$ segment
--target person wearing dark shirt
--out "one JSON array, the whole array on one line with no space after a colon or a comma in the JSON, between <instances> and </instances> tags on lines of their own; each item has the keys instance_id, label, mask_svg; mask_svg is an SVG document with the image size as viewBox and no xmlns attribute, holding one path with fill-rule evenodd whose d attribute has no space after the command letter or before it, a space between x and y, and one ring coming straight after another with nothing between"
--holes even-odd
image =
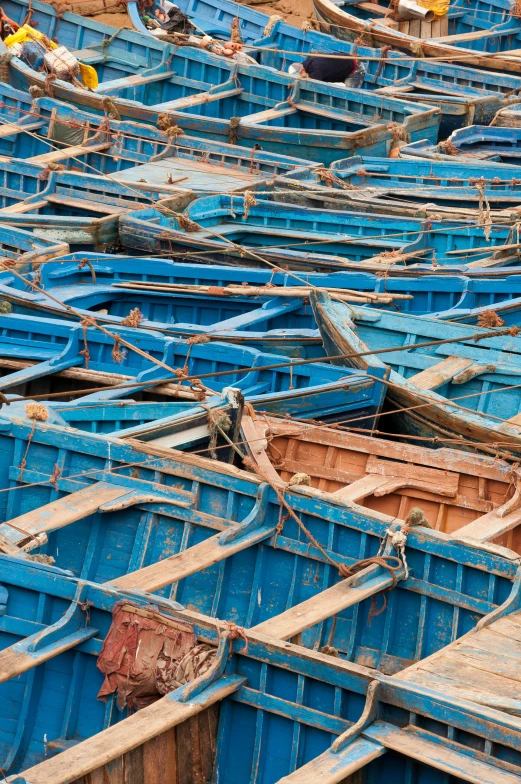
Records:
<instances>
[{"instance_id":1,"label":"person wearing dark shirt","mask_svg":"<svg viewBox=\"0 0 521 784\"><path fill-rule=\"evenodd\" d=\"M344 58L311 56L307 58L302 64L300 75L306 77L320 81L334 83L344 82L350 76L354 73L357 67L356 59Z\"/></svg>"}]
</instances>

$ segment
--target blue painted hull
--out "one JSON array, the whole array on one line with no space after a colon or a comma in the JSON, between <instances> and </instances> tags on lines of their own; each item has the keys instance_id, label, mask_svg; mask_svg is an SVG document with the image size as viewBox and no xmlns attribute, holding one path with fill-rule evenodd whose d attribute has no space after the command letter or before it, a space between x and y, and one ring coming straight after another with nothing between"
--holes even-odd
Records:
<instances>
[{"instance_id":1,"label":"blue painted hull","mask_svg":"<svg viewBox=\"0 0 521 784\"><path fill-rule=\"evenodd\" d=\"M123 215L120 221L120 235L123 246L132 247L147 253L176 256L180 251L190 252L205 251L203 259L213 258L217 263L237 256L253 265L259 265L264 257L279 266L289 266L294 269L312 269L328 271L347 267L374 270L392 269L395 274L409 270L432 271L446 265L457 266L461 272L478 266L480 262L490 264L495 245L504 246L509 233L508 227L492 226L488 240L483 230L465 222L426 222L352 212L322 210L258 200L247 212L243 199L225 196L196 199L183 213L191 222L186 230L178 220L152 208ZM518 256L507 257L501 263L516 265ZM247 254L239 250L239 245L247 248Z\"/></svg>"},{"instance_id":2,"label":"blue painted hull","mask_svg":"<svg viewBox=\"0 0 521 784\"><path fill-rule=\"evenodd\" d=\"M33 21L38 21L38 30L52 37L58 32L59 42L80 54L81 61L96 66L101 86L90 92L57 79L53 81L53 92L56 97L104 114L104 98L110 96L121 116L156 123L160 114L166 112L184 131L203 138L236 143L251 147L258 143L266 150L309 159L326 164L354 152L387 156L394 144L393 122L404 126L404 132L413 140L428 138L435 142L441 115L437 109L392 98L387 99L383 108L380 97L367 91L351 90L309 80L295 84L291 76L257 66L239 65L197 49L168 47L137 33L122 31L102 50L101 41L114 33L110 27L104 28L73 14L65 14L58 23L53 9L35 0ZM46 86L44 75L34 70L15 57L11 64L14 86L26 89L28 85ZM27 12L25 0L6 5L6 13L20 22ZM241 118L239 123L231 123L231 118Z\"/></svg>"},{"instance_id":3,"label":"blue painted hull","mask_svg":"<svg viewBox=\"0 0 521 784\"><path fill-rule=\"evenodd\" d=\"M436 145L421 141L406 146L401 149L401 156L451 161L461 161L468 164L473 161L486 162L499 162L505 164L519 165L521 158L521 128L474 126L458 130L448 139L446 144L442 142Z\"/></svg>"}]
</instances>

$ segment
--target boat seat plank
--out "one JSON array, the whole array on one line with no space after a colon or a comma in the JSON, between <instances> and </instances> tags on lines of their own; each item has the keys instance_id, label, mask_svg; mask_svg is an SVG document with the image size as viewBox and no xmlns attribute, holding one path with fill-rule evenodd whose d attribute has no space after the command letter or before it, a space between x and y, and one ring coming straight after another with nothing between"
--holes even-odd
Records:
<instances>
[{"instance_id":1,"label":"boat seat plank","mask_svg":"<svg viewBox=\"0 0 521 784\"><path fill-rule=\"evenodd\" d=\"M521 673L518 660L514 658L504 655L498 656L488 651L484 651L476 648L466 648L460 646L452 651L450 657L451 661L456 664L461 663L462 668L469 666L488 674L497 675L512 681L521 682ZM505 654L509 651L506 645Z\"/></svg>"},{"instance_id":2,"label":"boat seat plank","mask_svg":"<svg viewBox=\"0 0 521 784\"><path fill-rule=\"evenodd\" d=\"M509 657L521 662L521 640L516 640L513 636L501 634L495 627L487 627L481 630L478 634L466 636L464 640L460 641L457 650L462 651L472 650L485 651L496 655ZM505 636L509 638L506 644ZM521 639L521 632L519 636Z\"/></svg>"},{"instance_id":3,"label":"boat seat plank","mask_svg":"<svg viewBox=\"0 0 521 784\"><path fill-rule=\"evenodd\" d=\"M423 390L433 390L442 385L473 364L473 360L462 358L458 356L450 356L433 366L415 375L408 380L417 388Z\"/></svg>"},{"instance_id":4,"label":"boat seat plank","mask_svg":"<svg viewBox=\"0 0 521 784\"><path fill-rule=\"evenodd\" d=\"M442 742L428 739L412 728L400 728L382 721L377 721L364 730L363 735L389 749L442 771L452 776L457 780L461 779L478 784L514 784L520 780L518 776L453 748Z\"/></svg>"},{"instance_id":5,"label":"boat seat plank","mask_svg":"<svg viewBox=\"0 0 521 784\"><path fill-rule=\"evenodd\" d=\"M385 754L387 750L382 745L363 738L357 738L342 751L334 752L330 749L323 753L289 775L278 780L278 784L324 784L341 784L353 773L369 764L373 760Z\"/></svg>"},{"instance_id":6,"label":"boat seat plank","mask_svg":"<svg viewBox=\"0 0 521 784\"><path fill-rule=\"evenodd\" d=\"M177 701L173 696L175 692L142 709L120 722L52 758L24 771L24 778L31 784L68 784L95 770L185 721L235 692L244 682L244 678L237 676L229 676L220 679L196 696L184 702Z\"/></svg>"},{"instance_id":7,"label":"boat seat plank","mask_svg":"<svg viewBox=\"0 0 521 784\"><path fill-rule=\"evenodd\" d=\"M56 150L29 158L27 162L47 165L49 163L63 160L74 157L77 157L94 152L99 152L108 149L112 146L112 143L102 143L94 145L84 146L80 145L67 147L63 149Z\"/></svg>"},{"instance_id":8,"label":"boat seat plank","mask_svg":"<svg viewBox=\"0 0 521 784\"><path fill-rule=\"evenodd\" d=\"M121 90L130 87L136 87L155 82L169 79L173 74L173 72L168 72L162 71L162 72L151 74L133 74L133 75L103 82L96 87L94 91L97 95L115 90Z\"/></svg>"},{"instance_id":9,"label":"boat seat plank","mask_svg":"<svg viewBox=\"0 0 521 784\"><path fill-rule=\"evenodd\" d=\"M332 493L332 497L346 501L356 502L372 494L380 488L388 484L389 478L385 476L381 476L370 474L359 479L351 484Z\"/></svg>"},{"instance_id":10,"label":"boat seat plank","mask_svg":"<svg viewBox=\"0 0 521 784\"><path fill-rule=\"evenodd\" d=\"M274 617L255 626L254 631L283 640L290 639L301 632L355 604L385 589L391 585L392 581L387 570L383 571L378 567L371 566L354 577L343 580L303 602ZM358 583L362 575L370 577L366 581Z\"/></svg>"},{"instance_id":11,"label":"boat seat plank","mask_svg":"<svg viewBox=\"0 0 521 784\"><path fill-rule=\"evenodd\" d=\"M521 510L517 510L503 517L499 517L496 509L470 523L454 532L451 537L456 539L468 537L482 541L492 541L516 527L521 523Z\"/></svg>"},{"instance_id":12,"label":"boat seat plank","mask_svg":"<svg viewBox=\"0 0 521 784\"><path fill-rule=\"evenodd\" d=\"M96 483L15 518L0 525L0 533L11 542L19 544L26 540L28 536L35 536L46 531L59 529L96 512L102 504L112 501L129 493L130 488L106 483Z\"/></svg>"},{"instance_id":13,"label":"boat seat plank","mask_svg":"<svg viewBox=\"0 0 521 784\"><path fill-rule=\"evenodd\" d=\"M8 123L0 126L0 138L4 138L7 137L24 132L37 130L44 126L45 122L43 121L35 121L24 125L20 125L17 123Z\"/></svg>"},{"instance_id":14,"label":"boat seat plank","mask_svg":"<svg viewBox=\"0 0 521 784\"><path fill-rule=\"evenodd\" d=\"M208 103L219 100L240 95L243 91L243 87L238 87L230 90L219 92L205 92L187 96L158 104L152 108L156 111L160 111L179 110L190 107Z\"/></svg>"},{"instance_id":15,"label":"boat seat plank","mask_svg":"<svg viewBox=\"0 0 521 784\"><path fill-rule=\"evenodd\" d=\"M18 676L55 657L68 650L70 650L94 636L98 630L89 627L77 631L65 637L57 643L51 644L36 653L28 653L17 649L16 644L0 652L0 684Z\"/></svg>"},{"instance_id":16,"label":"boat seat plank","mask_svg":"<svg viewBox=\"0 0 521 784\"><path fill-rule=\"evenodd\" d=\"M264 527L257 530L257 536L243 536L223 545L222 540L222 531L199 543L175 555L111 581L111 585L121 589L134 589L152 592L165 586L170 585L196 572L209 568L220 561L254 544L256 540L265 538L272 534L272 529ZM239 533L241 526L234 526Z\"/></svg>"},{"instance_id":17,"label":"boat seat plank","mask_svg":"<svg viewBox=\"0 0 521 784\"><path fill-rule=\"evenodd\" d=\"M28 202L24 201L19 202L0 209L0 213L7 214L21 214L34 211L46 206L48 202L47 199L41 199L36 201L32 201L30 196Z\"/></svg>"},{"instance_id":18,"label":"boat seat plank","mask_svg":"<svg viewBox=\"0 0 521 784\"><path fill-rule=\"evenodd\" d=\"M113 205L102 202L96 202L82 198L81 199L59 194L52 194L47 197L47 201L54 204L65 205L94 212L111 215L119 215L129 210L132 205L126 207Z\"/></svg>"}]
</instances>

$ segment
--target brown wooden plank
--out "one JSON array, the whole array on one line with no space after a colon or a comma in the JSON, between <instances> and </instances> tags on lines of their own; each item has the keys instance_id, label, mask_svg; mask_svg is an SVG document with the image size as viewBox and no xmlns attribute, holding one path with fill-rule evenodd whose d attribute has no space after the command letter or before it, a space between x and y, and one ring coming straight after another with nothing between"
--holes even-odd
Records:
<instances>
[{"instance_id":1,"label":"brown wooden plank","mask_svg":"<svg viewBox=\"0 0 521 784\"><path fill-rule=\"evenodd\" d=\"M179 726L210 705L218 702L235 691L240 683L238 679L229 679L219 688L213 689L207 701L180 703L172 700L167 696L107 729L52 758L24 771L24 775L31 784L67 784L105 765L107 769L107 784L127 784L123 779L118 778L118 764L122 771L121 759L123 755L174 726Z\"/></svg>"},{"instance_id":2,"label":"brown wooden plank","mask_svg":"<svg viewBox=\"0 0 521 784\"><path fill-rule=\"evenodd\" d=\"M290 639L304 630L377 593L391 585L392 581L388 573L382 574L378 567L372 566L367 568L367 573L374 573L375 577L364 582L359 586L353 585L362 574L341 581L307 600L268 620L254 627L254 631L283 640Z\"/></svg>"},{"instance_id":3,"label":"brown wooden plank","mask_svg":"<svg viewBox=\"0 0 521 784\"><path fill-rule=\"evenodd\" d=\"M452 534L453 538L465 537L469 537L483 541L492 541L521 524L521 509L503 517L498 517L497 512L493 511L462 527Z\"/></svg>"},{"instance_id":4,"label":"brown wooden plank","mask_svg":"<svg viewBox=\"0 0 521 784\"><path fill-rule=\"evenodd\" d=\"M29 212L34 212L47 205L48 202L46 198L28 203L24 200L0 209L0 214L23 214Z\"/></svg>"},{"instance_id":5,"label":"brown wooden plank","mask_svg":"<svg viewBox=\"0 0 521 784\"><path fill-rule=\"evenodd\" d=\"M43 532L56 530L96 512L102 504L116 499L126 495L130 492L128 488L103 482L98 482L34 510L23 514L0 525L0 533L14 543L20 543L27 539L25 532L31 537Z\"/></svg>"},{"instance_id":6,"label":"brown wooden plank","mask_svg":"<svg viewBox=\"0 0 521 784\"><path fill-rule=\"evenodd\" d=\"M102 202L95 202L91 200L76 198L60 194L52 194L46 197L47 201L54 204L70 206L104 214L118 215L123 213L135 205L130 205L126 207L113 205Z\"/></svg>"},{"instance_id":7,"label":"brown wooden plank","mask_svg":"<svg viewBox=\"0 0 521 784\"><path fill-rule=\"evenodd\" d=\"M141 744L124 755L125 780L125 784L146 784L144 776L143 753L143 747ZM164 774L166 773L163 768Z\"/></svg>"},{"instance_id":8,"label":"brown wooden plank","mask_svg":"<svg viewBox=\"0 0 521 784\"><path fill-rule=\"evenodd\" d=\"M31 157L26 161L32 163L37 163L46 165L51 162L55 162L67 159L73 157L79 157L83 155L108 149L112 146L112 142L85 146L72 146Z\"/></svg>"},{"instance_id":9,"label":"brown wooden plank","mask_svg":"<svg viewBox=\"0 0 521 784\"><path fill-rule=\"evenodd\" d=\"M458 373L473 365L473 360L463 358L456 356L450 356L435 365L418 373L409 379L410 383L420 390L433 390L442 385L451 379Z\"/></svg>"},{"instance_id":10,"label":"brown wooden plank","mask_svg":"<svg viewBox=\"0 0 521 784\"><path fill-rule=\"evenodd\" d=\"M168 784L177 784L177 765L175 749L176 749L176 729L175 727L151 739L144 744L143 749L144 784L165 784L165 772L168 777Z\"/></svg>"},{"instance_id":11,"label":"brown wooden plank","mask_svg":"<svg viewBox=\"0 0 521 784\"><path fill-rule=\"evenodd\" d=\"M468 687L472 687L478 690L486 690L498 697L521 700L521 685L510 679L481 670L469 665L463 666L458 658L453 660L449 650L449 654L442 657L435 662L419 662L419 669L434 673L453 680Z\"/></svg>"}]
</instances>

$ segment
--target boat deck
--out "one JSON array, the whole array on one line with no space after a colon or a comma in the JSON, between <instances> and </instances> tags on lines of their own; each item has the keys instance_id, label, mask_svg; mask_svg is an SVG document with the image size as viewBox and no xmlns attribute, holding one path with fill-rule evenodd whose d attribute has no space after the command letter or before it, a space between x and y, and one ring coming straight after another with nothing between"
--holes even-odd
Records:
<instances>
[{"instance_id":1,"label":"boat deck","mask_svg":"<svg viewBox=\"0 0 521 784\"><path fill-rule=\"evenodd\" d=\"M478 624L476 629L434 654L402 671L399 675L400 679L462 699L470 700L521 717L521 610L498 619L487 625Z\"/></svg>"}]
</instances>

